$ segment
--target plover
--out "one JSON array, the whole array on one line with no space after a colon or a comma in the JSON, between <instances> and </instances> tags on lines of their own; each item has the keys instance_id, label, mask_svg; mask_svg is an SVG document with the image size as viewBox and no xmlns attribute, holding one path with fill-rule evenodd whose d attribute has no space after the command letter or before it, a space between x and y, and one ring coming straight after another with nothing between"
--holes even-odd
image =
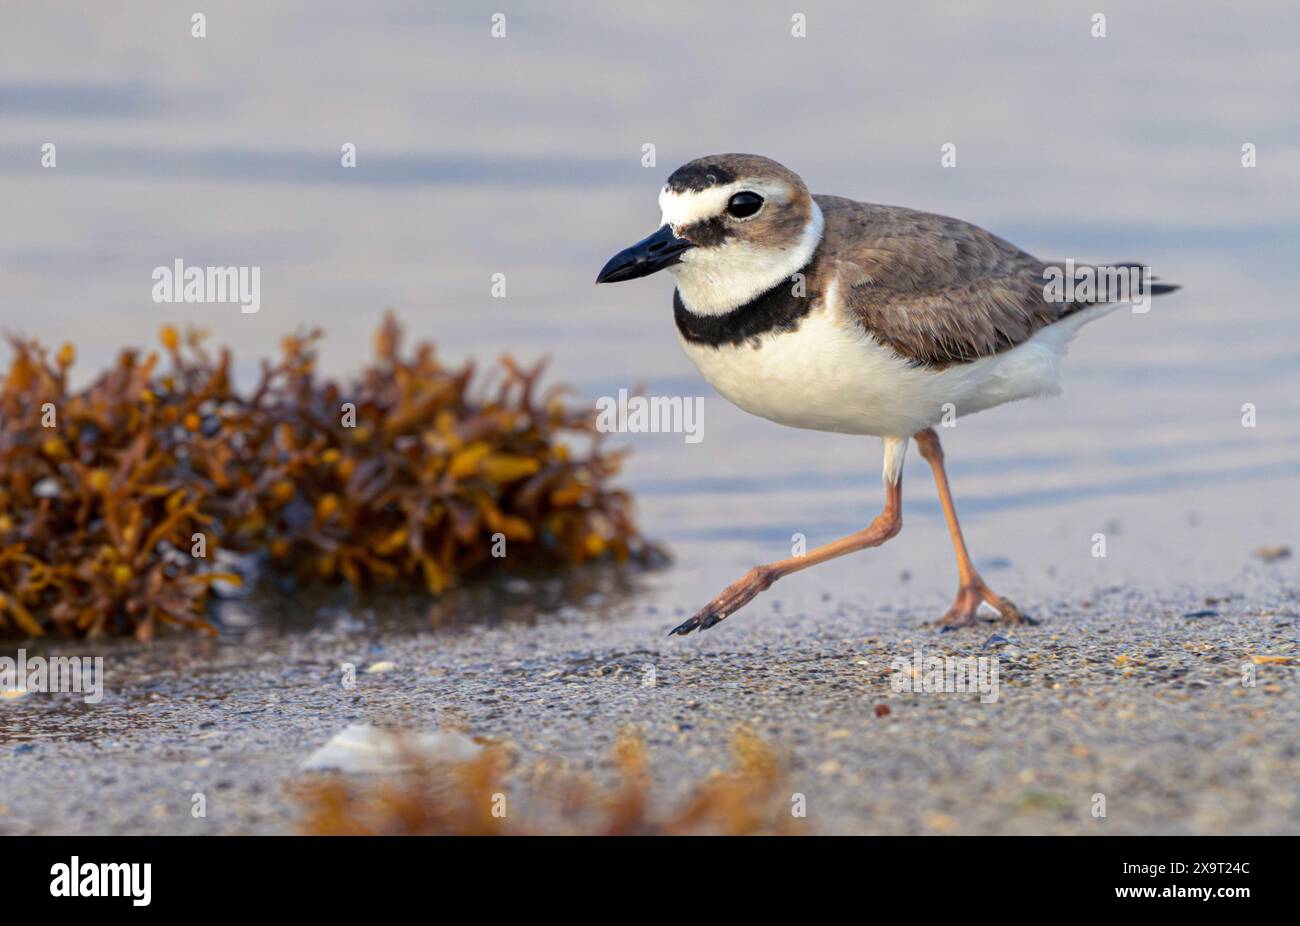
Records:
<instances>
[{"instance_id":1,"label":"plover","mask_svg":"<svg viewBox=\"0 0 1300 926\"><path fill-rule=\"evenodd\" d=\"M661 228L610 259L595 282L629 281L666 268L675 276L674 313L680 343L705 378L727 399L748 412L793 427L883 438L885 509L865 529L800 555L755 567L670 633L712 628L784 576L840 556L884 543L901 529L901 470L910 438L933 472L956 555L959 586L954 604L939 621L946 629L971 625L984 601L1010 623L1030 622L1011 602L990 590L971 563L952 500L936 426L947 414L966 415L1019 399L1059 392L1059 368L1067 343L1082 325L1115 309L1119 300L1051 299L1049 281L1064 265L1040 260L968 222L900 207L869 204L835 196L811 195L799 176L771 159L748 154L724 154L693 160L672 173L659 195ZM1171 291L1175 285L1149 284L1150 296Z\"/></svg>"}]
</instances>

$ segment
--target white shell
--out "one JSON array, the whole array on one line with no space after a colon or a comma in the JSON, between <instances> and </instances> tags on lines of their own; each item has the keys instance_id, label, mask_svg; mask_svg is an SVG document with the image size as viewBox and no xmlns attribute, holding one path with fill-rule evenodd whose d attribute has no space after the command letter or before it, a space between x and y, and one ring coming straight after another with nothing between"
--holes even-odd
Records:
<instances>
[{"instance_id":1,"label":"white shell","mask_svg":"<svg viewBox=\"0 0 1300 926\"><path fill-rule=\"evenodd\" d=\"M334 770L346 773L371 774L405 770L419 763L464 763L478 756L483 747L461 733L452 731L400 733L384 730L369 724L355 724L346 728L309 756L301 765L302 771L321 771Z\"/></svg>"}]
</instances>

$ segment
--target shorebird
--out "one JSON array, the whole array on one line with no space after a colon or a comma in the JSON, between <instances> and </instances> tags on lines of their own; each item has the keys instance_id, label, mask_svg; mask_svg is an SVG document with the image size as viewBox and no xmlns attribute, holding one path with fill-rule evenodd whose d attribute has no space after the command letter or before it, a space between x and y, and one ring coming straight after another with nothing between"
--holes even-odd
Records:
<instances>
[{"instance_id":1,"label":"shorebird","mask_svg":"<svg viewBox=\"0 0 1300 926\"><path fill-rule=\"evenodd\" d=\"M975 225L945 216L810 193L798 175L772 160L749 154L724 154L693 160L672 173L660 193L661 227L648 237L613 256L599 273L596 283L626 281L667 269L675 276L674 315L681 346L706 379L729 401L753 414L788 426L883 438L885 508L866 528L798 556L756 566L669 634L712 628L784 576L846 554L885 543L901 530L901 470L910 439L931 467L957 558L958 589L954 604L938 622L946 629L973 625L984 601L1010 623L1033 623L1012 602L992 591L976 571L964 542L934 426L948 415L966 415L1022 398L1059 392L1059 367L1068 342L1081 326L1134 299L1172 291L1176 286L1150 283L1149 269L1133 263L1101 267L1042 261ZM1138 288L1098 287L1096 281L1121 280L1126 271L1140 272ZM1066 289L1052 287L1069 270ZM1081 276L1090 283L1076 291L1072 284Z\"/></svg>"}]
</instances>

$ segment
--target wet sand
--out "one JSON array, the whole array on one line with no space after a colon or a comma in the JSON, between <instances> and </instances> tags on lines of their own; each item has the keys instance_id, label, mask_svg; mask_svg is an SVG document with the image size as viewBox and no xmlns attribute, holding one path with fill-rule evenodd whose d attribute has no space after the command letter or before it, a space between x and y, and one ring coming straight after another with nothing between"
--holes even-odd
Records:
<instances>
[{"instance_id":1,"label":"wet sand","mask_svg":"<svg viewBox=\"0 0 1300 926\"><path fill-rule=\"evenodd\" d=\"M287 833L295 829L298 809L285 791L305 756L347 725L362 722L412 730L454 726L509 744L520 768L539 758L558 759L612 781L609 750L620 730L635 724L647 741L654 794L665 806L686 796L701 777L728 764L727 744L737 723L750 726L786 757L790 792L806 795L809 831L832 833L1300 833L1300 604L1294 563L1246 564L1229 598L1217 587L1166 598L1119 588L1023 603L1044 622L1035 628L979 627L945 635L921 624L935 615L926 597L896 586L886 607L820 590L816 607L794 606L775 589L765 607L741 613L701 637L665 639L674 617L613 586L588 590L587 609L528 616L522 589L514 597L528 619L442 630L404 630L345 619L339 627L286 635L246 633L241 643L168 640L154 646L109 645L105 701L92 707L65 695L34 694L0 704L0 833ZM919 651L926 656L998 656L997 701L973 693L895 692L891 662ZM1242 686L1244 666L1256 655L1289 657L1292 663L1255 665L1255 687ZM357 665L356 688L342 687L340 666ZM206 818L190 815L195 793L206 798ZM1093 817L1098 794L1105 795L1105 818ZM364 668L385 661L394 668L367 674Z\"/></svg>"}]
</instances>

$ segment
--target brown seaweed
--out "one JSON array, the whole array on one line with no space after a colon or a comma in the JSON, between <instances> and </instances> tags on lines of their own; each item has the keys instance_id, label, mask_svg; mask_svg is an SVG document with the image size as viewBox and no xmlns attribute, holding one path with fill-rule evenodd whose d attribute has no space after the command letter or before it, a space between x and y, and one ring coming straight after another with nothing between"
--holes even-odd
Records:
<instances>
[{"instance_id":1,"label":"brown seaweed","mask_svg":"<svg viewBox=\"0 0 1300 926\"><path fill-rule=\"evenodd\" d=\"M390 313L375 334L375 357L355 380L342 384L316 375L318 330L286 337L277 362L263 361L256 386L243 392L233 383L229 350L210 355L201 332L162 328L160 352L121 351L115 365L78 390L68 384L76 350L66 344L52 357L35 341L10 338L14 356L0 391L0 636L127 634L147 638L167 624L214 632L206 617L213 582L241 578L215 566L220 551L260 555L271 567L309 582L416 583L435 596L475 572L523 566L567 566L604 558L622 561L654 552L635 527L628 493L610 486L623 454L604 450L591 410L571 407L560 387L541 390L542 363L525 369L506 356L482 378L472 365L445 367L427 341L403 353L400 327Z\"/></svg>"},{"instance_id":2,"label":"brown seaweed","mask_svg":"<svg viewBox=\"0 0 1300 926\"><path fill-rule=\"evenodd\" d=\"M605 788L585 776L540 762L511 774L508 749L490 742L477 758L453 765L417 764L408 771L377 782L334 774L310 777L291 784L290 791L302 810L301 832L316 835L791 835L803 832L801 821L794 816L784 765L773 748L743 726L732 734L732 768L706 776L684 800L657 812L644 742L635 731L623 731L611 753L618 783Z\"/></svg>"}]
</instances>

